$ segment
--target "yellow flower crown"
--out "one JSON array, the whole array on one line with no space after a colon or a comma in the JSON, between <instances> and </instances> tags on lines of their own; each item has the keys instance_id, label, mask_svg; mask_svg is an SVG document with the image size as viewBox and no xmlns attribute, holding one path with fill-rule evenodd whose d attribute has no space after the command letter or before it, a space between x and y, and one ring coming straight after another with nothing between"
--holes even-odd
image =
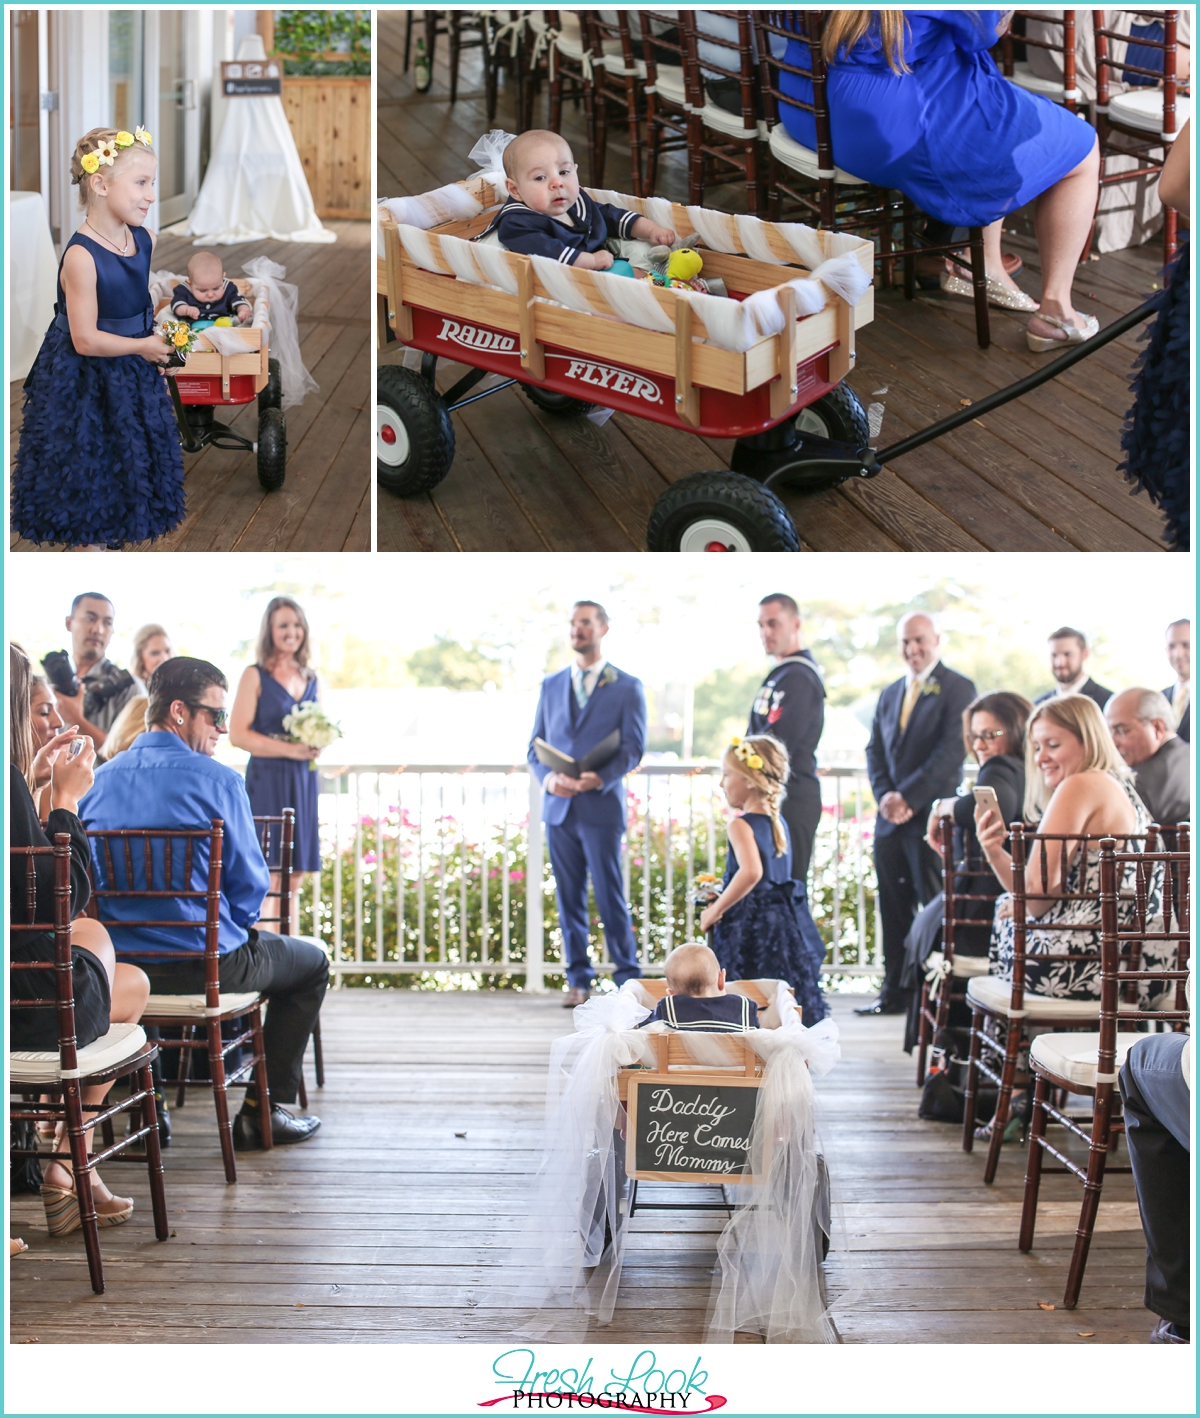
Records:
<instances>
[{"instance_id":1,"label":"yellow flower crown","mask_svg":"<svg viewBox=\"0 0 1200 1418\"><path fill-rule=\"evenodd\" d=\"M745 743L740 737L736 736L731 741L731 747L736 758L747 767L754 771L761 771L764 766L764 762L760 755L754 752L749 744Z\"/></svg>"},{"instance_id":2,"label":"yellow flower crown","mask_svg":"<svg viewBox=\"0 0 1200 1418\"><path fill-rule=\"evenodd\" d=\"M118 131L113 139L100 141L97 147L80 158L80 165L86 175L94 175L102 165L113 166L119 154L138 143L150 151L153 145L152 136L140 125L133 134L124 130Z\"/></svg>"}]
</instances>

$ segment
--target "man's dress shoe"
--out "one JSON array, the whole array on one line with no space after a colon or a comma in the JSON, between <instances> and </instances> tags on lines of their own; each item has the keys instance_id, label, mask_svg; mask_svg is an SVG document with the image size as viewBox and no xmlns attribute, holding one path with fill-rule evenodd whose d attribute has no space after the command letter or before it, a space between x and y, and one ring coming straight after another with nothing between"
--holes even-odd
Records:
<instances>
[{"instance_id":1,"label":"man's dress shoe","mask_svg":"<svg viewBox=\"0 0 1200 1418\"><path fill-rule=\"evenodd\" d=\"M320 1119L314 1116L297 1117L278 1104L273 1104L271 1108L271 1125L273 1144L284 1145L303 1141L311 1137L320 1126ZM233 1121L233 1140L235 1150L261 1150L260 1122L257 1109L242 1109Z\"/></svg>"},{"instance_id":2,"label":"man's dress shoe","mask_svg":"<svg viewBox=\"0 0 1200 1418\"><path fill-rule=\"evenodd\" d=\"M563 1008L574 1008L586 1002L590 997L590 990L586 988L571 988L567 992L563 1001Z\"/></svg>"},{"instance_id":3,"label":"man's dress shoe","mask_svg":"<svg viewBox=\"0 0 1200 1418\"><path fill-rule=\"evenodd\" d=\"M871 1016L895 1014L901 1014L905 1012L905 1007L901 1004L888 1002L880 998L872 1004L858 1007L853 1011L858 1015Z\"/></svg>"}]
</instances>

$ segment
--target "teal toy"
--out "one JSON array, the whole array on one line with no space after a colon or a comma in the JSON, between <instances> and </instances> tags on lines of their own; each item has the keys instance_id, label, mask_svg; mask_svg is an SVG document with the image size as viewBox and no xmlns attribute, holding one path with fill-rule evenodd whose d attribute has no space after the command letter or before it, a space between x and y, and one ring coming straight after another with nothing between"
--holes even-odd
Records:
<instances>
[{"instance_id":1,"label":"teal toy","mask_svg":"<svg viewBox=\"0 0 1200 1418\"><path fill-rule=\"evenodd\" d=\"M635 274L633 267L629 262L623 259L615 259L608 273L633 278Z\"/></svg>"},{"instance_id":2,"label":"teal toy","mask_svg":"<svg viewBox=\"0 0 1200 1418\"><path fill-rule=\"evenodd\" d=\"M217 321L210 319L198 319L190 322L192 330L198 332L215 325Z\"/></svg>"}]
</instances>

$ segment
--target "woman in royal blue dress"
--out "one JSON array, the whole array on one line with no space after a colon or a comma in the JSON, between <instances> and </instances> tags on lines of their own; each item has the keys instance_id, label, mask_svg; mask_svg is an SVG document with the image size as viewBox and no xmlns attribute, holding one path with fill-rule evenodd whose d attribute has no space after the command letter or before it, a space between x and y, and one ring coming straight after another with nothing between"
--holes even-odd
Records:
<instances>
[{"instance_id":1,"label":"woman in royal blue dress","mask_svg":"<svg viewBox=\"0 0 1200 1418\"><path fill-rule=\"evenodd\" d=\"M729 823L729 847L722 891L702 912L700 930L712 932L710 943L729 979L780 979L792 986L804 1025L811 1026L829 1013L819 987L819 962L825 950L805 900L792 877L791 845L787 825L779 811L788 775L788 753L781 743L769 735L757 735L736 741L726 753L721 787L730 806L741 814Z\"/></svg>"},{"instance_id":2,"label":"woman in royal blue dress","mask_svg":"<svg viewBox=\"0 0 1200 1418\"><path fill-rule=\"evenodd\" d=\"M1007 308L1034 312L1026 329L1030 349L1041 352L1090 338L1099 330L1096 318L1076 313L1072 304L1072 280L1091 227L1097 197L1099 157L1095 130L1077 115L1006 80L987 51L1007 29L1012 12L995 10L831 11L823 37L834 160L838 167L868 182L905 193L924 213L953 227L983 226L989 301ZM1003 267L1000 245L1003 217L1035 200L1035 226L1042 265L1041 305L1023 293ZM816 149L815 117L802 109L783 104L780 118L789 135L807 147ZM812 104L812 82L781 71L782 90ZM784 62L808 68L808 46L798 39L790 41ZM941 284L954 294L973 296L970 281L947 273Z\"/></svg>"},{"instance_id":3,"label":"woman in royal blue dress","mask_svg":"<svg viewBox=\"0 0 1200 1418\"><path fill-rule=\"evenodd\" d=\"M280 595L270 601L263 616L257 645L256 664L247 668L241 677L230 719L230 743L252 754L246 769L246 788L255 816L279 816L287 806L296 810L292 889L292 934L297 932L297 901L304 874L320 870L318 819L318 776L310 768L320 749L290 740L282 721L302 703L317 702L318 678L309 666L310 634L304 611L292 597ZM279 846L277 828L271 831L267 862L272 871L271 890L278 890Z\"/></svg>"},{"instance_id":4,"label":"woman in royal blue dress","mask_svg":"<svg viewBox=\"0 0 1200 1418\"><path fill-rule=\"evenodd\" d=\"M79 139L71 163L72 182L78 185L85 220L67 244L60 265L54 317L26 383L23 422L12 481L11 520L13 532L36 543L60 543L75 549L102 550L157 538L181 523L186 512L180 439L167 387L158 367L167 365L171 347L154 330L149 275L155 236L144 224L152 203L157 162L148 133L99 128Z\"/></svg>"}]
</instances>

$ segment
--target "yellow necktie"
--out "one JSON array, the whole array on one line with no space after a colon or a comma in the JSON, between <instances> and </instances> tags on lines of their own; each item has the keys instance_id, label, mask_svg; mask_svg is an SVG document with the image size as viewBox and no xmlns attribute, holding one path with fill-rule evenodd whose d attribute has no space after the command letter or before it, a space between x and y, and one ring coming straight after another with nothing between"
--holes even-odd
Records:
<instances>
[{"instance_id":1,"label":"yellow necktie","mask_svg":"<svg viewBox=\"0 0 1200 1418\"><path fill-rule=\"evenodd\" d=\"M1173 707L1176 713L1177 723L1181 722L1188 705L1190 697L1190 684L1178 686L1175 693Z\"/></svg>"},{"instance_id":2,"label":"yellow necktie","mask_svg":"<svg viewBox=\"0 0 1200 1418\"><path fill-rule=\"evenodd\" d=\"M901 708L900 723L901 733L905 732L910 719L912 711L920 692L921 686L920 680L914 680L908 688Z\"/></svg>"}]
</instances>

